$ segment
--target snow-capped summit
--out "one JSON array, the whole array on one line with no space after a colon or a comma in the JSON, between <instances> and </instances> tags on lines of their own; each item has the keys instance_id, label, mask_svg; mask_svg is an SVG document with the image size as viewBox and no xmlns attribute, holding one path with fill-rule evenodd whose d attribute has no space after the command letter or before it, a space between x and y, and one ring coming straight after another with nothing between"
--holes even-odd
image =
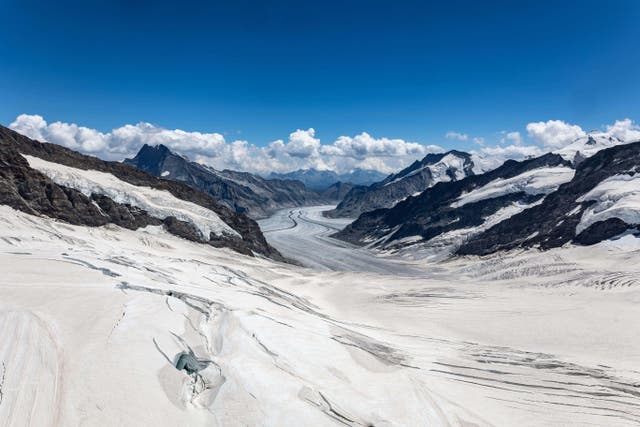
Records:
<instances>
[{"instance_id":1,"label":"snow-capped summit","mask_svg":"<svg viewBox=\"0 0 640 427\"><path fill-rule=\"evenodd\" d=\"M423 191L439 182L457 181L473 174L474 163L469 153L453 150L445 153L429 154L420 161L416 161L408 167L397 173L390 175L382 181L371 185L368 187L354 188L334 210L326 214L331 217L356 217L363 213L382 208L390 208L400 201Z\"/></svg>"},{"instance_id":2,"label":"snow-capped summit","mask_svg":"<svg viewBox=\"0 0 640 427\"><path fill-rule=\"evenodd\" d=\"M554 151L554 153L560 154L564 159L576 164L585 159L592 156L601 150L630 142L628 141L624 141L606 132L592 131L586 135L578 138L570 144L560 149Z\"/></svg>"}]
</instances>

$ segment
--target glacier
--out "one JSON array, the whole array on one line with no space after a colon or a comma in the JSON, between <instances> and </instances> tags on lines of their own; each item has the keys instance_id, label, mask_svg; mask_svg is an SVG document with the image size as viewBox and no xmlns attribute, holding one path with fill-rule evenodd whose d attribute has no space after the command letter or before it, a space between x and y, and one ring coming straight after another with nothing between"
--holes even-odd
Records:
<instances>
[{"instance_id":1,"label":"glacier","mask_svg":"<svg viewBox=\"0 0 640 427\"><path fill-rule=\"evenodd\" d=\"M633 426L638 424L638 374L637 304L640 299L639 266L628 261L640 252L639 240L630 236L588 247L569 247L542 252L531 249L486 257L461 257L435 263L416 263L371 253L357 261L364 271L349 271L349 260L340 250L324 270L279 263L181 239L156 226L132 231L112 225L90 228L34 216L0 206L0 291L0 375L0 419L21 426L29 416L32 423L63 425L151 425L378 426L601 425ZM305 234L315 225L318 237L309 252L319 259L336 247L325 228L341 226L336 222L314 223L317 214L303 213L294 220L308 223ZM282 243L297 238L286 215L272 221L269 240ZM194 371L179 369L181 358L198 360Z\"/></svg>"}]
</instances>

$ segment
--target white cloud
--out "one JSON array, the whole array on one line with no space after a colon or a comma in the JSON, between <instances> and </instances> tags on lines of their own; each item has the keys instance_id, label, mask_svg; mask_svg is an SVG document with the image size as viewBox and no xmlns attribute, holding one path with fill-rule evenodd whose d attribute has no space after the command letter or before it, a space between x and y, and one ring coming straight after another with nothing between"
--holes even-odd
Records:
<instances>
[{"instance_id":1,"label":"white cloud","mask_svg":"<svg viewBox=\"0 0 640 427\"><path fill-rule=\"evenodd\" d=\"M484 146L485 144L485 138L483 137L474 137L473 140L474 143L480 146Z\"/></svg>"},{"instance_id":2,"label":"white cloud","mask_svg":"<svg viewBox=\"0 0 640 427\"><path fill-rule=\"evenodd\" d=\"M465 133L461 133L453 131L450 131L445 134L445 138L450 139L454 139L462 141L466 141L468 139L468 135Z\"/></svg>"},{"instance_id":3,"label":"white cloud","mask_svg":"<svg viewBox=\"0 0 640 427\"><path fill-rule=\"evenodd\" d=\"M227 141L222 134L167 129L145 122L125 125L106 133L72 123L57 122L49 123L41 116L23 114L10 124L11 128L34 139L55 143L109 160L121 160L126 157L133 157L143 144L155 145L162 144L191 159L218 169L232 169L264 174L272 172L285 172L302 168L313 168L344 173L357 168L376 170L385 173L391 173L405 167L429 153L444 151L441 147L385 137L377 138L365 132L352 136L340 136L330 144L322 144L314 129L298 129L290 134L286 140L278 139L265 146L259 146L243 140ZM546 122L530 122L526 127L529 136L536 144L526 144L522 134L517 131L502 131L496 139L500 144L492 145L482 137L470 138L479 148L472 152L481 169L499 166L503 161L510 158L518 160L561 148L586 134L580 126L569 124L560 120L550 120ZM640 140L640 127L628 118L603 127L603 133L627 141ZM469 140L470 136L452 131L447 134L448 139Z\"/></svg>"},{"instance_id":4,"label":"white cloud","mask_svg":"<svg viewBox=\"0 0 640 427\"><path fill-rule=\"evenodd\" d=\"M551 150L561 148L575 141L577 138L584 137L586 134L580 126L572 125L560 120L550 120L546 122L539 122L529 123L526 127L529 136L546 148Z\"/></svg>"},{"instance_id":5,"label":"white cloud","mask_svg":"<svg viewBox=\"0 0 640 427\"><path fill-rule=\"evenodd\" d=\"M42 116L22 114L11 124L11 128L33 139L55 143L109 160L121 160L127 157L133 157L144 144L153 145L162 144L195 161L220 169L227 168L265 174L272 172L286 172L301 168L331 169L341 174L357 168L377 170L388 174L406 166L430 152L441 152L443 148L433 145L425 145L400 139L376 138L364 132L355 136L341 136L331 144L322 145L313 128L293 131L287 140L276 140L263 147L239 140L228 142L221 133L190 132L178 129L170 130L145 122L125 125L106 133L74 124L60 122L48 123Z\"/></svg>"},{"instance_id":6,"label":"white cloud","mask_svg":"<svg viewBox=\"0 0 640 427\"><path fill-rule=\"evenodd\" d=\"M99 152L106 148L107 143L105 135L93 129L79 126L75 124L71 124L60 122L56 122L49 124L40 115L30 115L22 114L16 118L14 122L10 124L11 128L33 139L49 141L50 140L75 150L91 153Z\"/></svg>"},{"instance_id":7,"label":"white cloud","mask_svg":"<svg viewBox=\"0 0 640 427\"><path fill-rule=\"evenodd\" d=\"M516 131L512 132L508 132L506 135L505 139L502 140L502 142L510 141L513 145L517 146L521 146L522 144L522 138L519 132Z\"/></svg>"},{"instance_id":8,"label":"white cloud","mask_svg":"<svg viewBox=\"0 0 640 427\"><path fill-rule=\"evenodd\" d=\"M320 140L315 137L315 131L312 127L307 130L301 130L299 129L289 135L289 142L285 145L283 147L287 154L293 157L298 157L305 158L318 156L318 149L320 146Z\"/></svg>"},{"instance_id":9,"label":"white cloud","mask_svg":"<svg viewBox=\"0 0 640 427\"><path fill-rule=\"evenodd\" d=\"M606 132L612 136L617 138L623 141L636 141L640 140L640 126L636 124L630 119L626 119L617 121L612 125L606 126Z\"/></svg>"},{"instance_id":10,"label":"white cloud","mask_svg":"<svg viewBox=\"0 0 640 427\"><path fill-rule=\"evenodd\" d=\"M508 159L521 160L532 157L536 157L544 154L544 150L537 146L533 145L525 145L518 143L519 144L501 145L490 146L486 145L479 150L474 150L470 152L474 155L474 162L477 166L473 169L477 173L493 169L499 166ZM517 138L515 136L511 138L512 141Z\"/></svg>"},{"instance_id":11,"label":"white cloud","mask_svg":"<svg viewBox=\"0 0 640 427\"><path fill-rule=\"evenodd\" d=\"M383 159L375 157L369 157L360 162L357 166L358 168L366 170L376 170L383 173L388 174L396 172L398 168L393 168L387 165Z\"/></svg>"},{"instance_id":12,"label":"white cloud","mask_svg":"<svg viewBox=\"0 0 640 427\"><path fill-rule=\"evenodd\" d=\"M497 157L504 160L511 158L512 159L520 159L533 156L538 156L544 153L538 146L530 145L519 145L513 144L506 146L490 146L484 147L479 151L487 156Z\"/></svg>"},{"instance_id":13,"label":"white cloud","mask_svg":"<svg viewBox=\"0 0 640 427\"><path fill-rule=\"evenodd\" d=\"M325 145L321 147L321 153L332 156L342 156L359 158L363 158L371 156L382 157L413 156L423 156L430 152L439 152L443 151L441 147L434 145L427 146L413 142L408 142L401 139L397 139L381 138L377 139L365 132L353 137L343 136L339 137L332 145Z\"/></svg>"}]
</instances>

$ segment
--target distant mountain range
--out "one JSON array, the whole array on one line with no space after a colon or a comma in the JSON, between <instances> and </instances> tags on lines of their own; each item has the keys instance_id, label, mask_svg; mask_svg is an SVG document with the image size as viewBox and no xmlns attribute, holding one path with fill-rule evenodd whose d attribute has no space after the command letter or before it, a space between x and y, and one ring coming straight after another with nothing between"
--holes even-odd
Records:
<instances>
[{"instance_id":1,"label":"distant mountain range","mask_svg":"<svg viewBox=\"0 0 640 427\"><path fill-rule=\"evenodd\" d=\"M349 192L335 209L324 213L329 217L336 217L357 218L360 214L382 208L389 208L408 197L419 193L439 182L456 181L473 174L473 164L470 154L453 150L445 153L429 154L420 161L416 161L410 166L395 174L390 175L383 180L365 187L355 188Z\"/></svg>"},{"instance_id":2,"label":"distant mountain range","mask_svg":"<svg viewBox=\"0 0 640 427\"><path fill-rule=\"evenodd\" d=\"M497 251L525 247L553 248L572 242L578 244L593 244L629 232L637 232L640 225L640 142L626 144L614 138L598 138L591 135L576 141L564 150L519 162L510 159L497 169L481 174L468 176L458 181L442 181L415 196L411 196L392 207L363 213L359 218L336 235L339 239L394 252L399 251L423 258L442 258L453 254L468 255L483 255Z\"/></svg>"},{"instance_id":3,"label":"distant mountain range","mask_svg":"<svg viewBox=\"0 0 640 427\"><path fill-rule=\"evenodd\" d=\"M383 179L387 176L380 172L372 170L366 170L358 168L349 173L343 174L338 174L334 171L310 169L302 169L287 173L271 173L268 177L272 179L297 180L303 182L307 188L317 190L322 190L326 189L337 182L348 183L359 186L368 186Z\"/></svg>"},{"instance_id":4,"label":"distant mountain range","mask_svg":"<svg viewBox=\"0 0 640 427\"><path fill-rule=\"evenodd\" d=\"M179 181L206 192L220 203L239 213L243 213L255 219L267 217L275 211L282 208L307 205L315 205L335 203L354 186L350 184L338 184L334 181L320 191L309 189L301 181L286 179L266 179L254 174L229 170L219 171L207 166L191 161L162 145L154 146L144 145L133 159L125 159L125 163L164 179Z\"/></svg>"}]
</instances>

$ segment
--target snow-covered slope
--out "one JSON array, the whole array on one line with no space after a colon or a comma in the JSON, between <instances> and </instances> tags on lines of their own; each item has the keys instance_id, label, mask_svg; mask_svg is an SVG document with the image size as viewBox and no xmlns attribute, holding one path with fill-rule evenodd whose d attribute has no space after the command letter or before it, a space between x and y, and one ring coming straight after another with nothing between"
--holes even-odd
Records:
<instances>
[{"instance_id":1,"label":"snow-covered slope","mask_svg":"<svg viewBox=\"0 0 640 427\"><path fill-rule=\"evenodd\" d=\"M484 174L470 176L458 181L440 182L417 196L409 198L390 209L380 210L361 215L358 219L336 235L340 238L359 245L365 244L389 251L414 252L415 256L426 256L438 258L449 256L461 246L486 230L522 211L539 204L544 196L554 191L562 184L571 180L575 171L558 155L549 154L538 158L520 162L509 161L499 168Z\"/></svg>"},{"instance_id":2,"label":"snow-covered slope","mask_svg":"<svg viewBox=\"0 0 640 427\"><path fill-rule=\"evenodd\" d=\"M577 199L578 203L589 202L595 202L588 207L583 213L579 223L576 228L576 234L580 233L595 223L608 220L612 218L617 218L632 226L640 226L640 179L639 168L635 170L633 175L623 174L612 176L602 181L594 188L586 194Z\"/></svg>"},{"instance_id":3,"label":"snow-covered slope","mask_svg":"<svg viewBox=\"0 0 640 427\"><path fill-rule=\"evenodd\" d=\"M247 255L258 254L282 260L281 254L268 245L257 224L252 220L216 203L210 196L184 184L157 178L120 162L108 162L52 144L40 143L1 126L0 128L0 203L33 215L43 215L77 225L98 226L114 224L133 230L149 226L163 226L172 234L194 241L220 247L229 247Z\"/></svg>"},{"instance_id":4,"label":"snow-covered slope","mask_svg":"<svg viewBox=\"0 0 640 427\"><path fill-rule=\"evenodd\" d=\"M434 183L439 182L445 182L462 179L466 176L465 169L465 158L450 152L434 163L423 164L413 170L409 169L404 170L393 176L391 180L385 179L383 186L392 185L408 177L413 176L422 172L427 168L430 172Z\"/></svg>"},{"instance_id":5,"label":"snow-covered slope","mask_svg":"<svg viewBox=\"0 0 640 427\"><path fill-rule=\"evenodd\" d=\"M513 193L518 193L523 192L529 195L548 194L555 190L562 184L571 180L575 172L572 168L565 166L547 167L539 168L527 171L517 176L505 179L499 178L460 196L451 206L457 208L465 205L469 203L475 203L484 199L494 198Z\"/></svg>"},{"instance_id":6,"label":"snow-covered slope","mask_svg":"<svg viewBox=\"0 0 640 427\"><path fill-rule=\"evenodd\" d=\"M166 179L181 182L207 193L219 203L239 213L243 213L253 218L265 218L275 211L285 207L336 202L336 193L315 191L308 188L300 181L274 179L269 180L250 173L227 170L219 171L207 166L192 161L172 151L164 145L150 146L145 144L133 159L125 159L124 163L134 166L141 170Z\"/></svg>"},{"instance_id":7,"label":"snow-covered slope","mask_svg":"<svg viewBox=\"0 0 640 427\"><path fill-rule=\"evenodd\" d=\"M576 163L578 163L584 159L592 156L601 150L630 142L631 141L624 141L616 137L604 132L591 132L585 136L577 139L572 143L554 152L560 155L567 160Z\"/></svg>"},{"instance_id":8,"label":"snow-covered slope","mask_svg":"<svg viewBox=\"0 0 640 427\"><path fill-rule=\"evenodd\" d=\"M342 217L357 218L360 214L382 208L389 208L410 196L416 195L439 182L445 182L456 181L473 174L474 165L469 154L453 150L447 153L435 154L430 154L401 171L388 177L382 181L365 188L355 188L349 192L336 208L325 214L330 217Z\"/></svg>"},{"instance_id":9,"label":"snow-covered slope","mask_svg":"<svg viewBox=\"0 0 640 427\"><path fill-rule=\"evenodd\" d=\"M468 242L458 251L462 254L484 254L506 249L535 246L544 249L561 246L571 242L582 244L594 244L637 228L640 209L637 173L640 162L640 142L621 144L600 151L578 163L573 179L546 197L542 204L522 212L494 226L472 241Z\"/></svg>"},{"instance_id":10,"label":"snow-covered slope","mask_svg":"<svg viewBox=\"0 0 640 427\"><path fill-rule=\"evenodd\" d=\"M259 426L378 426L603 425L630 426L638 424L639 341L635 325L640 288L637 258L640 248L625 240L601 246L504 255L482 259L460 259L412 271L412 276L315 271L241 255L174 237L158 226L136 231L109 225L102 227L73 226L0 206L0 320L1 424L156 426Z\"/></svg>"},{"instance_id":11,"label":"snow-covered slope","mask_svg":"<svg viewBox=\"0 0 640 427\"><path fill-rule=\"evenodd\" d=\"M33 156L24 155L30 166L47 176L55 183L62 186L75 189L88 197L97 194L107 196L115 202L121 204L127 204L145 210L149 215L162 219L173 216L179 220L192 224L197 227L203 238L208 240L211 233L218 235L228 235L240 237L238 233L220 219L216 213L197 204L178 199L167 191L129 184L108 173L91 170L83 170L47 161Z\"/></svg>"}]
</instances>

